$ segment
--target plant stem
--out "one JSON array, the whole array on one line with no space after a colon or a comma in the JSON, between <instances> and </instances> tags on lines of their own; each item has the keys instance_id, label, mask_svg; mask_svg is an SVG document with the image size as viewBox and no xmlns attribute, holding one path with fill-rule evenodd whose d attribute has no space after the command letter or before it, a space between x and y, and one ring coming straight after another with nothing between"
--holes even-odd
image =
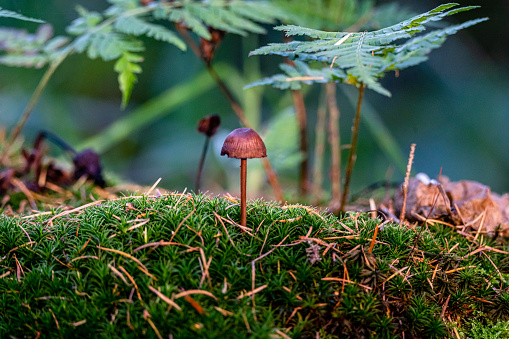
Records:
<instances>
[{"instance_id":1,"label":"plant stem","mask_svg":"<svg viewBox=\"0 0 509 339\"><path fill-rule=\"evenodd\" d=\"M54 61L50 65L44 74L36 88L33 94L22 115L10 134L9 138L6 141L0 155L0 164L4 164L8 155L10 148L14 142L18 137L22 129L26 123L29 117L51 77L62 62L66 58L70 52L70 49L61 55Z\"/></svg>"},{"instance_id":2,"label":"plant stem","mask_svg":"<svg viewBox=\"0 0 509 339\"><path fill-rule=\"evenodd\" d=\"M215 70L211 65L208 65L207 68L212 77L216 82L219 87L222 91L225 96L228 100L233 110L236 114L240 121L244 126L248 128L252 128L251 125L246 118L243 110L238 102L234 97L232 93L226 85L219 76ZM272 167L268 158L261 158L262 163L270 184L272 187L276 198L281 204L284 200L284 197L276 175Z\"/></svg>"},{"instance_id":3,"label":"plant stem","mask_svg":"<svg viewBox=\"0 0 509 339\"><path fill-rule=\"evenodd\" d=\"M336 83L326 83L326 92L327 104L329 112L329 141L331 148L331 154L332 162L331 166L332 198L330 204L331 211L336 211L340 209L341 191L341 145L339 124L340 114L336 99Z\"/></svg>"},{"instance_id":4,"label":"plant stem","mask_svg":"<svg viewBox=\"0 0 509 339\"><path fill-rule=\"evenodd\" d=\"M323 156L325 148L326 128L326 109L323 95L321 95L320 102L317 111L317 118L315 130L315 147L314 151L313 172L313 196L314 204L317 205L319 204L322 196L322 187L323 177L322 173L323 167Z\"/></svg>"},{"instance_id":5,"label":"plant stem","mask_svg":"<svg viewBox=\"0 0 509 339\"><path fill-rule=\"evenodd\" d=\"M211 138L207 136L205 142L202 152L200 160L197 174L195 184L195 193L198 193L200 189L201 183L201 179L203 168L204 163L209 144Z\"/></svg>"},{"instance_id":6,"label":"plant stem","mask_svg":"<svg viewBox=\"0 0 509 339\"><path fill-rule=\"evenodd\" d=\"M203 61L209 73L227 99L232 109L237 116L241 124L248 128L253 128L246 118L244 111L227 86L213 67L211 63L207 63L202 57L200 49L194 40L190 36L187 31L179 29L179 32L195 55L201 60ZM276 198L280 203L284 203L284 198L283 193L276 175L272 167L268 158L262 158L262 163L268 179Z\"/></svg>"},{"instance_id":7,"label":"plant stem","mask_svg":"<svg viewBox=\"0 0 509 339\"><path fill-rule=\"evenodd\" d=\"M292 97L296 113L299 131L300 147L300 151L302 156L302 160L300 164L299 177L299 194L304 197L308 192L308 173L309 159L307 141L307 124L306 109L303 96L302 91L298 90L292 90Z\"/></svg>"},{"instance_id":8,"label":"plant stem","mask_svg":"<svg viewBox=\"0 0 509 339\"><path fill-rule=\"evenodd\" d=\"M403 191L403 203L402 208L400 214L400 225L404 223L406 210L407 196L408 187L411 170L414 157L415 149L416 145L414 142L411 146L407 167L404 183L402 187Z\"/></svg>"},{"instance_id":9,"label":"plant stem","mask_svg":"<svg viewBox=\"0 0 509 339\"><path fill-rule=\"evenodd\" d=\"M359 93L354 123L353 130L352 138L348 162L345 175L345 183L344 185L340 208L340 212L344 211L345 206L349 191L349 187L352 173L355 162L357 157L356 152L360 120L362 101L365 85L361 83L359 89Z\"/></svg>"},{"instance_id":10,"label":"plant stem","mask_svg":"<svg viewBox=\"0 0 509 339\"><path fill-rule=\"evenodd\" d=\"M245 159L241 159L241 176L240 180L241 188L241 224L242 226L246 226L247 222L247 218L246 197L246 192L247 170L247 159L243 158Z\"/></svg>"},{"instance_id":11,"label":"plant stem","mask_svg":"<svg viewBox=\"0 0 509 339\"><path fill-rule=\"evenodd\" d=\"M246 119L244 111L241 107L239 103L235 98L232 93L224 82L211 65L206 65L208 71L211 76L217 84L220 89L224 95L226 97L234 112L240 120L241 124L248 128L252 128L250 124Z\"/></svg>"}]
</instances>

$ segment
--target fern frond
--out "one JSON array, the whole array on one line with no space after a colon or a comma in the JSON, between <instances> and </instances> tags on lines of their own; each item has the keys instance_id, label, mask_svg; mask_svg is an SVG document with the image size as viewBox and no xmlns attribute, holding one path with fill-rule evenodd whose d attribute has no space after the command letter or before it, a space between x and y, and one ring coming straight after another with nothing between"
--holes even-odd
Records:
<instances>
[{"instance_id":1,"label":"fern frond","mask_svg":"<svg viewBox=\"0 0 509 339\"><path fill-rule=\"evenodd\" d=\"M432 50L440 47L445 40L447 36L454 34L460 30L474 25L489 19L487 18L479 18L455 25L431 32L425 35L416 37L408 41L395 49L391 56L392 60L391 64L387 66L387 70L397 69L399 70L416 65L427 60L427 56Z\"/></svg>"},{"instance_id":2,"label":"fern frond","mask_svg":"<svg viewBox=\"0 0 509 339\"><path fill-rule=\"evenodd\" d=\"M142 43L136 40L131 40L127 37L121 34L107 31L99 31L101 32L87 34L82 36L76 40L74 46L76 51L80 53L86 51L89 58L93 59L100 58L106 61L117 59L127 52L139 52L144 49Z\"/></svg>"},{"instance_id":3,"label":"fern frond","mask_svg":"<svg viewBox=\"0 0 509 339\"><path fill-rule=\"evenodd\" d=\"M439 6L432 10L403 21L397 24L371 32L359 32L355 33L339 32L328 32L290 25L276 27L275 29L284 31L287 36L303 35L316 40L294 41L288 43L270 44L252 51L249 55L260 55L273 54L304 61L319 61L336 66L347 73L346 81L357 85L364 84L369 88L383 95L390 96L389 92L379 84L379 80L387 70L391 70L409 67L426 60L425 55L442 44L446 37L455 33L460 30L481 22L487 19L472 20L458 25L446 27L421 36L416 35L426 29L426 24L432 22L441 20L447 16L477 8L473 6L455 8L458 4L452 3ZM399 46L395 42L404 39L408 40Z\"/></svg>"},{"instance_id":4,"label":"fern frond","mask_svg":"<svg viewBox=\"0 0 509 339\"><path fill-rule=\"evenodd\" d=\"M332 30L343 29L362 22L369 22L370 17L375 4L375 0L336 0L332 1L314 0L273 0L275 6L286 12L291 22L301 26Z\"/></svg>"},{"instance_id":5,"label":"fern frond","mask_svg":"<svg viewBox=\"0 0 509 339\"><path fill-rule=\"evenodd\" d=\"M95 12L90 12L84 8L78 5L77 10L80 15L77 19L73 20L70 25L65 29L69 34L78 36L80 35L87 34L91 29L95 27L103 20L103 16L99 13Z\"/></svg>"},{"instance_id":6,"label":"fern frond","mask_svg":"<svg viewBox=\"0 0 509 339\"><path fill-rule=\"evenodd\" d=\"M2 9L2 7L0 7L0 17L17 19L18 20L33 22L38 23L44 23L45 21L38 19L27 17L23 15L16 12L11 11Z\"/></svg>"},{"instance_id":7,"label":"fern frond","mask_svg":"<svg viewBox=\"0 0 509 339\"><path fill-rule=\"evenodd\" d=\"M135 75L143 72L141 68L138 64L139 62L144 61L142 57L136 54L131 53L125 50L115 64L114 69L118 74L118 81L122 95L122 108L125 108L130 98L134 85L137 81L137 76Z\"/></svg>"},{"instance_id":8,"label":"fern frond","mask_svg":"<svg viewBox=\"0 0 509 339\"><path fill-rule=\"evenodd\" d=\"M339 34L342 32L330 32L313 29L299 26L291 25L282 25L274 27L274 30L284 31L286 36L296 36L298 35L303 36L307 36L311 38L318 39L327 39L340 38Z\"/></svg>"},{"instance_id":9,"label":"fern frond","mask_svg":"<svg viewBox=\"0 0 509 339\"><path fill-rule=\"evenodd\" d=\"M0 64L13 67L39 68L41 68L47 64L49 60L46 56L40 55L5 55L0 57Z\"/></svg>"},{"instance_id":10,"label":"fern frond","mask_svg":"<svg viewBox=\"0 0 509 339\"><path fill-rule=\"evenodd\" d=\"M287 19L287 16L285 12L280 10L274 6L273 2L261 1L232 1L229 5L229 9L234 13L243 18L248 19L254 22L262 23L267 24L272 24L278 19Z\"/></svg>"},{"instance_id":11,"label":"fern frond","mask_svg":"<svg viewBox=\"0 0 509 339\"><path fill-rule=\"evenodd\" d=\"M213 27L213 28L240 35L246 36L248 32L261 33L265 33L265 30L260 26L249 20L245 19L226 8L216 5L204 6L198 3L190 3L184 6L184 8L197 18L201 20L205 25Z\"/></svg>"},{"instance_id":12,"label":"fern frond","mask_svg":"<svg viewBox=\"0 0 509 339\"><path fill-rule=\"evenodd\" d=\"M118 31L130 35L138 36L143 35L162 41L167 42L174 45L184 51L187 49L185 42L181 39L173 32L162 26L150 23L134 16L120 16L114 24L114 28Z\"/></svg>"},{"instance_id":13,"label":"fern frond","mask_svg":"<svg viewBox=\"0 0 509 339\"><path fill-rule=\"evenodd\" d=\"M200 19L196 17L188 11L183 9L173 9L169 15L169 19L174 22L180 23L184 23L187 28L191 30L196 34L201 37L207 40L211 40L211 36L206 26Z\"/></svg>"},{"instance_id":14,"label":"fern frond","mask_svg":"<svg viewBox=\"0 0 509 339\"><path fill-rule=\"evenodd\" d=\"M338 80L344 80L346 76L344 72L340 69L336 68L325 67L321 69L311 69L306 63L296 60L294 66L286 64L281 64L279 67L284 73L265 78L247 85L243 89L264 85L269 85L283 90L287 89L296 90L301 89L303 85L310 85L314 83L325 83Z\"/></svg>"},{"instance_id":15,"label":"fern frond","mask_svg":"<svg viewBox=\"0 0 509 339\"><path fill-rule=\"evenodd\" d=\"M21 29L4 28L0 28L0 52L4 51L4 55L0 55L0 63L8 66L33 68L41 68L53 60L61 47L67 44L68 39L64 37L58 36L52 38L53 34L53 28L48 24L44 24L39 27L35 34L30 34Z\"/></svg>"},{"instance_id":16,"label":"fern frond","mask_svg":"<svg viewBox=\"0 0 509 339\"><path fill-rule=\"evenodd\" d=\"M85 53L91 59L100 58L106 61L116 60L115 69L118 74L119 85L123 98L122 105L125 106L130 96L137 74L141 72L140 63L143 59L137 54L143 50L143 45L139 37L143 35L151 38L169 43L182 50L186 50L186 44L176 33L162 25L150 22L154 20L162 20L172 23L177 23L189 29L201 37L210 40L209 27L245 36L249 33L266 33L260 23L271 23L284 15L267 1L232 0L228 1L154 1L148 6L143 6L139 0L106 0L111 5L103 12L89 11L83 7L77 6L78 17L66 29L68 34L75 36L74 41L64 47L66 41L59 37L49 40L41 35L35 35L37 44L34 44L26 33L20 38L10 39L9 45L4 42L8 39L0 34L0 51L5 50L5 54L0 54L0 64L34 67L42 67L51 61L58 53L65 51L62 55L68 55L72 53ZM13 12L0 9L0 17L10 17L26 20L30 19Z\"/></svg>"}]
</instances>

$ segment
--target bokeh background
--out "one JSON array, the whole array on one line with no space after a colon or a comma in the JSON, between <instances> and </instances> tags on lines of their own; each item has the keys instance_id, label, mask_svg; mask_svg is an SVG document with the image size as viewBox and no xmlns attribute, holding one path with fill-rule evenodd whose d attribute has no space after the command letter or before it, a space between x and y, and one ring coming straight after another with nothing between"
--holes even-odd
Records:
<instances>
[{"instance_id":1,"label":"bokeh background","mask_svg":"<svg viewBox=\"0 0 509 339\"><path fill-rule=\"evenodd\" d=\"M357 162L354 170L351 192L355 193L375 182L385 180L397 181L403 179L410 144L417 143L413 171L436 177L440 171L454 180L466 179L480 181L500 193L509 192L509 26L509 1L458 1L463 5L482 5L479 9L452 17L450 23L488 16L490 20L462 31L448 39L441 48L432 52L428 62L400 72L399 77L389 73L381 83L392 93L391 99L367 90L363 113L366 118L361 125ZM210 113L220 114L222 121L220 130L214 138L206 160L202 189L215 193L231 192L238 195L238 161L218 156L223 140L230 131L241 126L226 100L206 72L202 62L193 55L161 42L146 39L143 69L128 106L123 110L113 63L89 59L83 55L71 55L54 74L23 131L28 147L41 129L52 131L80 150L90 146L101 153L103 165L110 175L122 180L150 186L161 176L160 186L172 190L192 189L201 151L205 137L196 131L198 121ZM244 106L249 119L266 141L269 156L278 173L287 198L296 201L299 153L290 94L267 86L244 90L245 84L276 73L281 59L274 56L248 57L249 51L271 42L281 42L282 35L266 25L267 35L250 35L246 38L228 34L219 47L214 64ZM0 66L0 125L8 130L16 123L44 71ZM64 35L66 26L77 16L75 6L80 4L91 10L102 10L108 6L105 0L70 1L64 0L0 0L0 7L44 20L54 25L55 35ZM343 144L349 144L356 92L347 86L338 85L338 102L341 112L341 136ZM250 196L274 198L258 159L249 162ZM309 137L311 149L314 138L314 124L321 88L316 86L305 91L309 122ZM406 11L420 14L443 3L438 1L394 1ZM0 26L24 27L34 32L39 24L0 18ZM328 174L325 170L324 191L330 187ZM381 140L392 146L390 153L381 146ZM343 152L344 165L348 151Z\"/></svg>"}]
</instances>

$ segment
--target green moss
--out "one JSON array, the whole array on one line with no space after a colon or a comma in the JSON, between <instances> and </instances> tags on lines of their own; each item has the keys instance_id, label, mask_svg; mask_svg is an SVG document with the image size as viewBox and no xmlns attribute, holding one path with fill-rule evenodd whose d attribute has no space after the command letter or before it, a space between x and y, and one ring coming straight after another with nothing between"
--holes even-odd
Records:
<instances>
[{"instance_id":1,"label":"green moss","mask_svg":"<svg viewBox=\"0 0 509 339\"><path fill-rule=\"evenodd\" d=\"M301 206L282 207L262 201L248 203L248 229L242 229L233 222L240 218L239 205L226 198L176 194L158 197L134 197L102 202L72 211L55 210L51 213L22 217L0 216L0 337L117 337L128 338L170 336L176 338L199 337L209 338L270 337L315 338L317 333L322 337L383 338L412 337L439 338L453 334L453 327L462 324L459 330L473 337L482 332L488 318L503 322L509 318L508 267L506 256L507 246L488 245L500 250L467 255L479 247L442 224L412 229L388 223L378 233L373 250L369 251L375 228L382 223L363 214L350 213L341 219ZM501 322L498 330L508 331Z\"/></svg>"}]
</instances>

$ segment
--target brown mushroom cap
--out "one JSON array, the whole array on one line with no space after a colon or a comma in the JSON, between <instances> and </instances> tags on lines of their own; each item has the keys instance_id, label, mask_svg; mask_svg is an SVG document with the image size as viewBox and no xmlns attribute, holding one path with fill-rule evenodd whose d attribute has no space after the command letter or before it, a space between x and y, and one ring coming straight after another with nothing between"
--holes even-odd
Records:
<instances>
[{"instance_id":1,"label":"brown mushroom cap","mask_svg":"<svg viewBox=\"0 0 509 339\"><path fill-rule=\"evenodd\" d=\"M261 158L266 157L266 148L261 138L254 130L247 128L240 128L232 131L226 138L221 151L221 155L226 155L231 158L243 159L250 158Z\"/></svg>"}]
</instances>

